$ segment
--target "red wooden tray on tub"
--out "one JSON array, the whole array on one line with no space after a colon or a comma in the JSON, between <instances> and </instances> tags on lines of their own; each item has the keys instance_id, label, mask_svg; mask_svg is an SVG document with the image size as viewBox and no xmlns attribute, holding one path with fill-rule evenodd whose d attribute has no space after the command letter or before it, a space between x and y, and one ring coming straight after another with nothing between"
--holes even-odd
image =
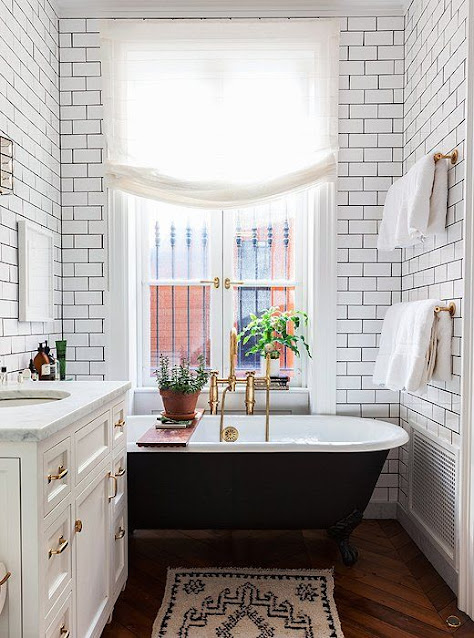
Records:
<instances>
[{"instance_id":1,"label":"red wooden tray on tub","mask_svg":"<svg viewBox=\"0 0 474 638\"><path fill-rule=\"evenodd\" d=\"M186 447L191 437L203 415L204 410L197 410L196 415L192 423L187 428L165 429L158 429L154 427L150 428L135 444L140 447Z\"/></svg>"}]
</instances>

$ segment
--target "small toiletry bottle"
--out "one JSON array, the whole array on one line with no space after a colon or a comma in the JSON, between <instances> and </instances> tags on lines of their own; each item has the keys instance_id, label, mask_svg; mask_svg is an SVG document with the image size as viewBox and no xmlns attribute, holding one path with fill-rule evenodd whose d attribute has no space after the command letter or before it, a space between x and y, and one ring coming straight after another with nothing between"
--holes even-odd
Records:
<instances>
[{"instance_id":1,"label":"small toiletry bottle","mask_svg":"<svg viewBox=\"0 0 474 638\"><path fill-rule=\"evenodd\" d=\"M20 371L17 374L17 382L18 384L22 384L24 380L23 373L24 372Z\"/></svg>"},{"instance_id":2,"label":"small toiletry bottle","mask_svg":"<svg viewBox=\"0 0 474 638\"><path fill-rule=\"evenodd\" d=\"M44 349L42 343L39 343L38 352L34 360L34 365L37 372L39 376L39 380L50 380L51 370L50 362L49 358Z\"/></svg>"},{"instance_id":3,"label":"small toiletry bottle","mask_svg":"<svg viewBox=\"0 0 474 638\"><path fill-rule=\"evenodd\" d=\"M50 372L48 380L54 381L56 377L56 367L55 360L47 341L45 341L44 351L47 356L49 360L50 368Z\"/></svg>"},{"instance_id":4,"label":"small toiletry bottle","mask_svg":"<svg viewBox=\"0 0 474 638\"><path fill-rule=\"evenodd\" d=\"M58 381L60 380L60 363L58 359L56 359L54 366L55 376L55 380Z\"/></svg>"},{"instance_id":5,"label":"small toiletry bottle","mask_svg":"<svg viewBox=\"0 0 474 638\"><path fill-rule=\"evenodd\" d=\"M31 369L29 368L27 368L22 371L21 375L23 379L23 381L27 382L32 380L32 376ZM35 369L35 373L36 375L36 371Z\"/></svg>"},{"instance_id":6,"label":"small toiletry bottle","mask_svg":"<svg viewBox=\"0 0 474 638\"><path fill-rule=\"evenodd\" d=\"M63 339L56 341L56 345L57 359L59 364L60 376L60 380L66 380L66 361L67 341Z\"/></svg>"},{"instance_id":7,"label":"small toiletry bottle","mask_svg":"<svg viewBox=\"0 0 474 638\"><path fill-rule=\"evenodd\" d=\"M29 367L30 377L32 381L37 381L38 379L38 373L36 369L34 364L33 359L30 359Z\"/></svg>"},{"instance_id":8,"label":"small toiletry bottle","mask_svg":"<svg viewBox=\"0 0 474 638\"><path fill-rule=\"evenodd\" d=\"M0 381L1 385L7 385L8 381L7 367L6 366L2 366L0 370Z\"/></svg>"}]
</instances>

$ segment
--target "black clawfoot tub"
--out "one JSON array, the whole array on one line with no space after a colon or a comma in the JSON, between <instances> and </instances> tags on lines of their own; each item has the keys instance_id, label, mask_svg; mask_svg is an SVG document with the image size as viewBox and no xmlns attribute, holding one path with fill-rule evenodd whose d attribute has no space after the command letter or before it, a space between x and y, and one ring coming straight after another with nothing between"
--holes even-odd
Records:
<instances>
[{"instance_id":1,"label":"black clawfoot tub","mask_svg":"<svg viewBox=\"0 0 474 638\"><path fill-rule=\"evenodd\" d=\"M338 545L345 565L353 565L357 559L357 550L350 543L350 534L361 521L390 449L403 445L408 441L408 434L399 427L386 422L348 417L309 416L275 416L271 419L270 442L264 442L264 418L260 416L228 416L225 424L238 428L240 438L234 443L219 442L219 418L210 416L204 417L186 448L159 449L139 448L134 443L153 422L153 417L129 417L128 454L129 532L139 529L326 529Z\"/></svg>"}]
</instances>

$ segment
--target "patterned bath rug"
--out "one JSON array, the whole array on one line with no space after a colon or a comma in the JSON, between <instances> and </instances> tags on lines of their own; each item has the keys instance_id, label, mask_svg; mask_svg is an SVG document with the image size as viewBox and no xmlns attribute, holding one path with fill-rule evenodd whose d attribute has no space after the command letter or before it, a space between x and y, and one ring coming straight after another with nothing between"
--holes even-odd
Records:
<instances>
[{"instance_id":1,"label":"patterned bath rug","mask_svg":"<svg viewBox=\"0 0 474 638\"><path fill-rule=\"evenodd\" d=\"M344 638L333 596L334 583L332 570L303 570L236 568L211 568L205 569L169 568L167 578L166 589L161 608L154 624L152 638Z\"/></svg>"}]
</instances>

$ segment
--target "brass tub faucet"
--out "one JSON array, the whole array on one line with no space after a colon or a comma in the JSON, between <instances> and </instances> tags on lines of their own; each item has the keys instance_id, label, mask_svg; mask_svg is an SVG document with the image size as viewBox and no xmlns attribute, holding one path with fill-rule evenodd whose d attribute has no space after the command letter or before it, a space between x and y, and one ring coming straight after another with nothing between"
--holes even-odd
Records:
<instances>
[{"instance_id":1,"label":"brass tub faucet","mask_svg":"<svg viewBox=\"0 0 474 638\"><path fill-rule=\"evenodd\" d=\"M222 397L220 427L220 441L224 441L225 396L228 391L234 392L237 385L246 385L245 397L246 415L254 415L255 397L255 380L265 381L266 397L266 425L265 429L267 442L269 438L270 387L270 355L266 354L266 372L264 377L255 377L255 371L246 372L245 377L237 377L236 372L237 350L237 331L233 327L230 334L230 355L229 376L226 378L219 378L219 373L216 371L211 372L209 383L209 401L210 411L212 415L217 415L219 406L219 385L225 385Z\"/></svg>"}]
</instances>

